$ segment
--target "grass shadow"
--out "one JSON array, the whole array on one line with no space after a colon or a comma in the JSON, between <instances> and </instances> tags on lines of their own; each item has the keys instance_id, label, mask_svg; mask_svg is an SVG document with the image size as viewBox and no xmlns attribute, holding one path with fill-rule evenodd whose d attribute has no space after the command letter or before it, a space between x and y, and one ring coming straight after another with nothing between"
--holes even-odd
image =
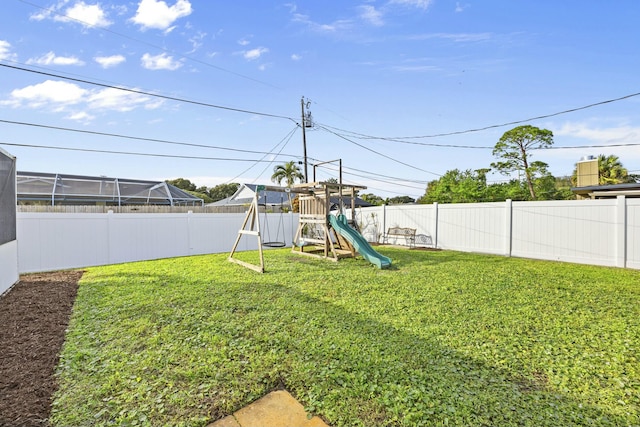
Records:
<instances>
[{"instance_id":1,"label":"grass shadow","mask_svg":"<svg viewBox=\"0 0 640 427\"><path fill-rule=\"evenodd\" d=\"M548 375L538 367L492 363L452 347L448 328L426 317L408 322L403 319L413 308L406 305L405 297L393 298L380 290L406 279L409 267L462 262L466 255L439 252L438 256L392 249L380 252L398 260L394 271L360 267L364 260L347 260L335 263L312 259L292 263L290 252L272 251L266 258L267 274L261 275L226 262L222 256L205 256L91 269L80 288L71 329L61 362L61 388L55 407L57 425L127 423L162 425L180 420L186 425L201 425L232 412L272 390L287 387L311 412L319 414L335 427L365 425L387 426L452 425L479 426L533 426L630 425L638 407L630 407L628 417L580 400L578 391L565 391L549 383ZM476 343L486 351L493 343ZM65 416L64 411L75 411L76 416Z\"/></svg>"}]
</instances>

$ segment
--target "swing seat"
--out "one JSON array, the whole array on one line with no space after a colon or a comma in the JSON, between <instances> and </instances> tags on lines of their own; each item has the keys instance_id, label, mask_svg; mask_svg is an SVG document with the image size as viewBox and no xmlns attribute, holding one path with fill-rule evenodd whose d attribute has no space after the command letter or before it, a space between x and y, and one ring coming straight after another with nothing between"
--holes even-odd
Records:
<instances>
[{"instance_id":1,"label":"swing seat","mask_svg":"<svg viewBox=\"0 0 640 427\"><path fill-rule=\"evenodd\" d=\"M277 242L264 242L263 241L262 246L274 248L278 248L285 247L287 243L283 242L279 242L275 241Z\"/></svg>"}]
</instances>

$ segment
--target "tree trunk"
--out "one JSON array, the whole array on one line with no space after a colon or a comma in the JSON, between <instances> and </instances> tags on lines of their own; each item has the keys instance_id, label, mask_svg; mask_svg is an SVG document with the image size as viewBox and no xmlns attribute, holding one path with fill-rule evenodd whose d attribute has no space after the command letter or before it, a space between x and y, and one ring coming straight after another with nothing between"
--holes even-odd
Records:
<instances>
[{"instance_id":1,"label":"tree trunk","mask_svg":"<svg viewBox=\"0 0 640 427\"><path fill-rule=\"evenodd\" d=\"M526 152L523 146L521 144L520 148L522 156L524 168L525 175L527 182L527 184L532 200L536 200L536 196L533 185L531 175L529 168Z\"/></svg>"}]
</instances>

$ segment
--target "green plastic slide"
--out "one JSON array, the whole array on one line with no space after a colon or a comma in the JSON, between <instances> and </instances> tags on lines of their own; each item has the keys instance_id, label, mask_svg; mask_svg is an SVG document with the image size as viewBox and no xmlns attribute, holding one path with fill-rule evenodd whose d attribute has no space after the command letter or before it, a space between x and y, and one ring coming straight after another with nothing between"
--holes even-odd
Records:
<instances>
[{"instance_id":1,"label":"green plastic slide","mask_svg":"<svg viewBox=\"0 0 640 427\"><path fill-rule=\"evenodd\" d=\"M329 222L336 232L345 238L355 249L359 253L368 261L380 268L386 268L391 265L392 260L388 257L382 255L374 250L362 235L349 226L345 216L341 214L342 215L328 215Z\"/></svg>"}]
</instances>

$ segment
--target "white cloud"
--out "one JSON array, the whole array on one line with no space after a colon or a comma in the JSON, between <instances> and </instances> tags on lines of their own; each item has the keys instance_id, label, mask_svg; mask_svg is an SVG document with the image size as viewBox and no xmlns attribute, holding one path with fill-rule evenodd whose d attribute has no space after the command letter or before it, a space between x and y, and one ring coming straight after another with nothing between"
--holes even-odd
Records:
<instances>
[{"instance_id":1,"label":"white cloud","mask_svg":"<svg viewBox=\"0 0 640 427\"><path fill-rule=\"evenodd\" d=\"M293 54L292 53L291 58L294 61L298 61L302 59L302 56L297 54Z\"/></svg>"},{"instance_id":2,"label":"white cloud","mask_svg":"<svg viewBox=\"0 0 640 427\"><path fill-rule=\"evenodd\" d=\"M374 26L383 26L384 24L383 17L383 13L375 8L374 6L368 5L361 5L359 8L360 14L360 18Z\"/></svg>"},{"instance_id":3,"label":"white cloud","mask_svg":"<svg viewBox=\"0 0 640 427\"><path fill-rule=\"evenodd\" d=\"M3 102L9 105L16 107L24 105L33 108L38 108L47 105L55 104L58 108L62 105L75 104L82 102L84 96L88 92L75 84L60 81L46 80L45 82L33 85L27 86L21 89L16 89L11 92L11 99Z\"/></svg>"},{"instance_id":4,"label":"white cloud","mask_svg":"<svg viewBox=\"0 0 640 427\"><path fill-rule=\"evenodd\" d=\"M609 127L597 127L584 123L571 123L569 122L562 125L559 130L554 130L554 135L559 136L565 136L586 139L601 144L609 144L634 143L640 141L640 128L624 125Z\"/></svg>"},{"instance_id":5,"label":"white cloud","mask_svg":"<svg viewBox=\"0 0 640 427\"><path fill-rule=\"evenodd\" d=\"M108 19L107 14L103 8L98 3L94 4L87 4L83 1L77 1L72 6L65 8L70 2L69 0L62 0L48 9L44 9L31 15L30 19L39 21L47 19L52 19L59 22L74 22L82 25L86 27L107 27L113 23Z\"/></svg>"},{"instance_id":6,"label":"white cloud","mask_svg":"<svg viewBox=\"0 0 640 427\"><path fill-rule=\"evenodd\" d=\"M389 4L400 4L405 6L409 6L419 8L426 10L431 4L433 0L391 0Z\"/></svg>"},{"instance_id":7,"label":"white cloud","mask_svg":"<svg viewBox=\"0 0 640 427\"><path fill-rule=\"evenodd\" d=\"M85 99L89 107L89 108L99 110L109 110L121 112L126 112L134 110L137 106L144 106L152 102L150 97L132 92L125 91L114 88L107 88L93 93ZM152 105L158 105L154 101Z\"/></svg>"},{"instance_id":8,"label":"white cloud","mask_svg":"<svg viewBox=\"0 0 640 427\"><path fill-rule=\"evenodd\" d=\"M54 52L51 51L46 54L38 58L32 58L27 61L28 64L49 65L70 65L81 66L85 64L83 61L73 56L66 57L64 56L56 56Z\"/></svg>"},{"instance_id":9,"label":"white cloud","mask_svg":"<svg viewBox=\"0 0 640 427\"><path fill-rule=\"evenodd\" d=\"M250 41L245 38L238 40L238 44L242 46L246 46L250 44Z\"/></svg>"},{"instance_id":10,"label":"white cloud","mask_svg":"<svg viewBox=\"0 0 640 427\"><path fill-rule=\"evenodd\" d=\"M409 40L443 39L459 43L479 42L486 41L492 39L493 35L494 34L485 32L486 33L433 33L419 34L408 37Z\"/></svg>"},{"instance_id":11,"label":"white cloud","mask_svg":"<svg viewBox=\"0 0 640 427\"><path fill-rule=\"evenodd\" d=\"M70 0L60 0L58 3L48 8L43 8L34 13L30 15L30 19L33 20L39 21L47 19L51 19L53 15L53 17L63 14L61 10Z\"/></svg>"},{"instance_id":12,"label":"white cloud","mask_svg":"<svg viewBox=\"0 0 640 427\"><path fill-rule=\"evenodd\" d=\"M586 155L617 155L624 165L632 170L636 170L640 164L640 151L636 145L640 139L640 126L634 126L620 120L615 121L598 119L588 121L582 122L566 122L558 127L549 124L544 127L553 130L556 148L567 147L563 149L544 150L545 161L551 164L562 165L560 173L568 174L572 167L580 158ZM553 160L548 162L547 158Z\"/></svg>"},{"instance_id":13,"label":"white cloud","mask_svg":"<svg viewBox=\"0 0 640 427\"><path fill-rule=\"evenodd\" d=\"M11 52L11 45L8 41L0 40L0 60L12 60L16 59L16 54Z\"/></svg>"},{"instance_id":14,"label":"white cloud","mask_svg":"<svg viewBox=\"0 0 640 427\"><path fill-rule=\"evenodd\" d=\"M183 65L181 61L175 61L173 57L168 55L165 53L153 56L146 52L141 58L142 66L147 69L152 70L175 70L179 68Z\"/></svg>"},{"instance_id":15,"label":"white cloud","mask_svg":"<svg viewBox=\"0 0 640 427\"><path fill-rule=\"evenodd\" d=\"M394 71L403 72L428 72L439 71L440 69L439 67L431 65L417 65L413 66L394 66L393 69Z\"/></svg>"},{"instance_id":16,"label":"white cloud","mask_svg":"<svg viewBox=\"0 0 640 427\"><path fill-rule=\"evenodd\" d=\"M326 33L334 33L336 32L350 29L353 25L353 21L349 20L337 20L331 23L327 24L316 23L310 19L308 15L293 13L292 21L297 23L301 23L308 26L312 30L317 32Z\"/></svg>"},{"instance_id":17,"label":"white cloud","mask_svg":"<svg viewBox=\"0 0 640 427\"><path fill-rule=\"evenodd\" d=\"M84 111L82 111L78 112L72 113L67 116L67 119L80 122L87 123L88 123L95 119L95 116L88 113Z\"/></svg>"},{"instance_id":18,"label":"white cloud","mask_svg":"<svg viewBox=\"0 0 640 427\"><path fill-rule=\"evenodd\" d=\"M250 61L259 59L262 55L270 51L269 50L269 49L262 47L257 47L259 48L249 50L244 52L243 55L244 58Z\"/></svg>"},{"instance_id":19,"label":"white cloud","mask_svg":"<svg viewBox=\"0 0 640 427\"><path fill-rule=\"evenodd\" d=\"M189 37L189 41L192 45L192 49L186 54L191 54L195 52L203 45L203 41L207 35L207 33L203 32L198 32L198 33L190 38Z\"/></svg>"},{"instance_id":20,"label":"white cloud","mask_svg":"<svg viewBox=\"0 0 640 427\"><path fill-rule=\"evenodd\" d=\"M462 12L470 6L469 4L461 4L458 2L456 2L455 12L457 13L461 13Z\"/></svg>"},{"instance_id":21,"label":"white cloud","mask_svg":"<svg viewBox=\"0 0 640 427\"><path fill-rule=\"evenodd\" d=\"M104 56L94 57L94 61L101 65L105 69L109 68L114 67L126 61L126 58L122 55L112 55L110 56Z\"/></svg>"},{"instance_id":22,"label":"white cloud","mask_svg":"<svg viewBox=\"0 0 640 427\"><path fill-rule=\"evenodd\" d=\"M177 0L174 5L168 6L166 2L161 0L140 0L136 14L132 19L133 22L143 27L143 29L152 28L163 30L169 29L177 19L190 15L192 11L191 3L187 0Z\"/></svg>"},{"instance_id":23,"label":"white cloud","mask_svg":"<svg viewBox=\"0 0 640 427\"><path fill-rule=\"evenodd\" d=\"M74 20L86 26L107 27L113 23L108 20L106 13L99 4L89 5L83 1L79 1L71 7L66 10L64 17L56 16L54 19L58 21L65 21Z\"/></svg>"},{"instance_id":24,"label":"white cloud","mask_svg":"<svg viewBox=\"0 0 640 427\"><path fill-rule=\"evenodd\" d=\"M159 100L152 97L132 92L111 88L91 90L86 90L75 84L62 81L47 80L45 82L13 90L9 99L0 101L0 105L4 105L16 108L45 109L55 112L67 114L66 119L82 122L89 122L95 118L95 113L112 111L125 112L138 108L153 109L157 108L163 104L163 100Z\"/></svg>"}]
</instances>

